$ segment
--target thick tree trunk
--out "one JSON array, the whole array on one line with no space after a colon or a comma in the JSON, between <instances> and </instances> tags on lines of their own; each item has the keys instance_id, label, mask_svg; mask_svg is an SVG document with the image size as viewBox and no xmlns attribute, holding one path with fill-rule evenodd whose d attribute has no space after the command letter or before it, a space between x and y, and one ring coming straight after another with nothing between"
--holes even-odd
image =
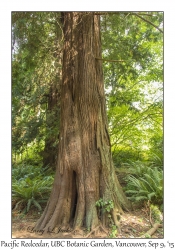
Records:
<instances>
[{"instance_id":1,"label":"thick tree trunk","mask_svg":"<svg viewBox=\"0 0 175 250\"><path fill-rule=\"evenodd\" d=\"M82 225L91 230L101 223L106 227L108 222L105 213L100 214L95 202L101 198L105 201L112 200L114 203L114 208L112 214L113 220L117 225L117 213L122 211L122 207L126 209L130 209L130 204L124 194L115 174L110 147L110 141L108 133L103 79L102 64L100 60L94 59L101 56L101 44L100 37L99 16L95 16L92 12L90 13L70 12L72 13L64 13L64 40L63 67L63 79L61 91L61 117L60 138L58 158L58 163L52 192L46 208L43 214L37 224L35 229L50 230L58 226L64 226L71 225L75 228L80 228Z\"/></svg>"}]
</instances>

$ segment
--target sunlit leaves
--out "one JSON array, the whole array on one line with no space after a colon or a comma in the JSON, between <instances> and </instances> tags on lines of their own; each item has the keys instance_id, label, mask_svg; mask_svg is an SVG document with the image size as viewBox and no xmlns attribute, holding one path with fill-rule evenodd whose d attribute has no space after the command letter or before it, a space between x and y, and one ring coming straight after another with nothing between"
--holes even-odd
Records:
<instances>
[{"instance_id":1,"label":"sunlit leaves","mask_svg":"<svg viewBox=\"0 0 175 250\"><path fill-rule=\"evenodd\" d=\"M162 135L163 123L162 125L163 116L162 112L163 104L163 36L161 31L155 27L163 28L163 14L160 12L142 12L138 13L132 12L119 13L107 15L101 18L102 30L103 57L115 60L125 60L117 63L108 62L104 62L104 70L109 127L111 138L113 153L118 155L122 150L139 151L145 152L145 148L148 152L151 146L150 140L157 134ZM122 159L125 161L129 159Z\"/></svg>"}]
</instances>

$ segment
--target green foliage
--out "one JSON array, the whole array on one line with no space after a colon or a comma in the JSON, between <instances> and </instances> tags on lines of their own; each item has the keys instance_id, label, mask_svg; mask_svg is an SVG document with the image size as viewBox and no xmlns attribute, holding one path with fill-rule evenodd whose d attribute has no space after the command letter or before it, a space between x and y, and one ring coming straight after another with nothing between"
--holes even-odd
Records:
<instances>
[{"instance_id":1,"label":"green foliage","mask_svg":"<svg viewBox=\"0 0 175 250\"><path fill-rule=\"evenodd\" d=\"M151 201L155 204L161 205L163 202L163 171L155 167L153 168L149 167L145 165L136 165L136 168L132 168L129 170L133 172L132 176L131 173L127 178L127 185L125 189L126 194L130 195L129 196L128 198L133 201L137 202L144 201Z\"/></svg>"},{"instance_id":2,"label":"green foliage","mask_svg":"<svg viewBox=\"0 0 175 250\"><path fill-rule=\"evenodd\" d=\"M96 202L96 206L103 209L101 210L104 212L110 213L109 212L114 208L114 204L112 200L105 201L101 198Z\"/></svg>"},{"instance_id":3,"label":"green foliage","mask_svg":"<svg viewBox=\"0 0 175 250\"><path fill-rule=\"evenodd\" d=\"M163 218L162 215L162 214L158 206L151 204L150 207L151 216L155 223L161 223Z\"/></svg>"},{"instance_id":4,"label":"green foliage","mask_svg":"<svg viewBox=\"0 0 175 250\"><path fill-rule=\"evenodd\" d=\"M138 13L134 12L122 13L119 12L102 17L102 34L103 56L105 58L115 60L123 60L123 62L103 62L106 93L109 128L113 154L116 167L121 167L122 162L128 162L128 160L142 160L142 158L148 158L149 152L154 143L151 139L158 136L163 137L163 116L162 112L163 106L163 35L159 30L154 28L147 22L143 21L140 17L144 17L152 23L156 23L157 26L162 26L163 22L163 12L150 12ZM128 157L123 153L128 151Z\"/></svg>"},{"instance_id":5,"label":"green foliage","mask_svg":"<svg viewBox=\"0 0 175 250\"><path fill-rule=\"evenodd\" d=\"M104 201L101 197L96 203L96 206L102 209L102 213L106 213L108 218L110 227L111 227L111 231L109 235L110 238L115 238L118 232L117 227L117 225L115 225L113 220L111 216L111 211L113 210L114 206L114 202L111 200Z\"/></svg>"},{"instance_id":6,"label":"green foliage","mask_svg":"<svg viewBox=\"0 0 175 250\"><path fill-rule=\"evenodd\" d=\"M117 226L116 225L112 225L110 234L109 235L110 238L116 238L116 236L118 233Z\"/></svg>"},{"instance_id":7,"label":"green foliage","mask_svg":"<svg viewBox=\"0 0 175 250\"><path fill-rule=\"evenodd\" d=\"M40 211L42 210L41 203L46 203L49 197L51 191L51 187L53 182L53 178L52 177L48 177L42 180L42 179L37 178L31 179L28 177L25 179L13 181L12 186L12 200L14 205L15 203L15 208L13 209L23 209L23 212L27 212L32 208L32 204L34 206Z\"/></svg>"},{"instance_id":8,"label":"green foliage","mask_svg":"<svg viewBox=\"0 0 175 250\"><path fill-rule=\"evenodd\" d=\"M16 180L19 181L25 179L29 177L31 179L37 178L40 179L47 178L49 176L53 177L54 175L54 171L51 170L46 168L45 169L40 166L36 165L25 165L25 163L20 164L22 165L18 164L13 166L12 171L12 180Z\"/></svg>"},{"instance_id":9,"label":"green foliage","mask_svg":"<svg viewBox=\"0 0 175 250\"><path fill-rule=\"evenodd\" d=\"M127 167L127 173L128 173L135 176L136 177L143 177L144 174L148 172L148 168L149 168L147 164L142 161L134 161L136 162L130 161L129 163L125 163L124 166Z\"/></svg>"},{"instance_id":10,"label":"green foliage","mask_svg":"<svg viewBox=\"0 0 175 250\"><path fill-rule=\"evenodd\" d=\"M159 169L163 169L163 139L162 135L158 134L155 134L150 140L151 147L149 152L148 157L149 164L153 166L154 167L158 167Z\"/></svg>"},{"instance_id":11,"label":"green foliage","mask_svg":"<svg viewBox=\"0 0 175 250\"><path fill-rule=\"evenodd\" d=\"M16 165L16 166L12 168L12 180L16 180L19 181L23 179L29 178L32 179L40 175L41 175L41 168L37 166L27 165L21 164L23 165Z\"/></svg>"},{"instance_id":12,"label":"green foliage","mask_svg":"<svg viewBox=\"0 0 175 250\"><path fill-rule=\"evenodd\" d=\"M145 236L145 238L151 238L150 234L146 233Z\"/></svg>"},{"instance_id":13,"label":"green foliage","mask_svg":"<svg viewBox=\"0 0 175 250\"><path fill-rule=\"evenodd\" d=\"M143 159L143 157L139 151L138 149L138 151L133 148L134 149L128 148L118 147L118 149L114 149L112 153L113 159L114 164L117 169L120 168L124 168L122 167L126 166L130 164L130 162L135 162L142 161Z\"/></svg>"},{"instance_id":14,"label":"green foliage","mask_svg":"<svg viewBox=\"0 0 175 250\"><path fill-rule=\"evenodd\" d=\"M52 12L13 12L12 15L12 71L12 140L13 162L16 162L30 160L31 163L41 162L43 157L42 153L48 145L47 140L53 140L50 144L55 146L54 147L50 146L50 154L55 153L58 142L59 124L58 114L59 112L59 105L56 98L52 98L53 96L58 97L61 67L60 60L61 53L60 51L62 44L60 40L58 43L58 38L62 36L62 31L59 25L59 21L60 13Z\"/></svg>"},{"instance_id":15,"label":"green foliage","mask_svg":"<svg viewBox=\"0 0 175 250\"><path fill-rule=\"evenodd\" d=\"M53 181L53 173L50 172L46 174L41 167L28 165L27 166L23 165L18 165L20 166L15 166L12 170L12 197L13 209L23 210L23 212L29 212L29 210L33 208L31 207L36 207L40 212L42 209L42 204L46 203L48 199L50 194Z\"/></svg>"}]
</instances>

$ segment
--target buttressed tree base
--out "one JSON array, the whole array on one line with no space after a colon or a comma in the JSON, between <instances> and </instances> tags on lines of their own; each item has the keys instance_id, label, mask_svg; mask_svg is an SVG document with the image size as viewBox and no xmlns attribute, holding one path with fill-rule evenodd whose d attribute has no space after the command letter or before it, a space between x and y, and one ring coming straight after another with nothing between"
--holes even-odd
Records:
<instances>
[{"instance_id":1,"label":"buttressed tree base","mask_svg":"<svg viewBox=\"0 0 175 250\"><path fill-rule=\"evenodd\" d=\"M117 214L122 212L122 208L128 210L132 207L125 196L119 183L115 172L111 154L110 139L108 133L108 128L105 101L104 87L102 65L102 61L97 59L101 57L100 23L99 16L92 12L67 12L62 14L64 20L63 21L64 43L61 94L60 134L59 141L58 162L53 187L50 198L42 215L34 228L38 230L52 230L56 227L63 227L71 226L76 229L83 227L92 230L100 225L107 227L109 222L107 214L102 212L100 208L96 206L96 202L101 198L104 202L112 199L114 207L110 212L114 223L118 226Z\"/></svg>"}]
</instances>

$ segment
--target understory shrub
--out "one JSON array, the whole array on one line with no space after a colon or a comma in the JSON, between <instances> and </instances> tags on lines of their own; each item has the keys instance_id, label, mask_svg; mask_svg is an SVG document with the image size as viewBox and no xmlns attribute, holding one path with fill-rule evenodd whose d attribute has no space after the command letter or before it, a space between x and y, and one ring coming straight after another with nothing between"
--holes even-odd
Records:
<instances>
[{"instance_id":1,"label":"understory shrub","mask_svg":"<svg viewBox=\"0 0 175 250\"><path fill-rule=\"evenodd\" d=\"M134 202L146 201L150 200L153 204L162 205L163 203L163 172L164 171L159 168L155 167L150 167L145 164L141 163L137 164L135 164L135 166L130 167L129 171L132 173L127 176L126 179L127 184L125 188L125 192L128 196L128 200L129 199Z\"/></svg>"},{"instance_id":2,"label":"understory shrub","mask_svg":"<svg viewBox=\"0 0 175 250\"><path fill-rule=\"evenodd\" d=\"M46 176L45 178L41 179L37 178L33 179L27 178L26 179L13 181L12 186L12 200L14 208L15 209L21 210L25 213L29 211L32 207L33 206L37 208L40 212L42 209L41 204L46 203L48 199L50 194L53 181L53 177Z\"/></svg>"},{"instance_id":3,"label":"understory shrub","mask_svg":"<svg viewBox=\"0 0 175 250\"><path fill-rule=\"evenodd\" d=\"M41 175L41 167L31 165L27 165L23 164L22 165L18 165L12 168L12 181L25 179L29 177L29 178L33 179L33 178L38 176Z\"/></svg>"},{"instance_id":4,"label":"understory shrub","mask_svg":"<svg viewBox=\"0 0 175 250\"><path fill-rule=\"evenodd\" d=\"M114 164L116 168L121 168L123 166L123 162L127 162L131 161L134 162L140 160L142 160L142 158L137 151L129 149L127 150L128 149L113 150L112 148L112 155Z\"/></svg>"},{"instance_id":5,"label":"understory shrub","mask_svg":"<svg viewBox=\"0 0 175 250\"><path fill-rule=\"evenodd\" d=\"M54 177L53 178L53 173L49 172L44 172L42 168L37 166L29 166L22 165L12 169L12 209L21 211L25 213L30 212L28 211L34 207L38 209L40 212L42 209L42 204L46 203L49 197L51 190Z\"/></svg>"}]
</instances>

